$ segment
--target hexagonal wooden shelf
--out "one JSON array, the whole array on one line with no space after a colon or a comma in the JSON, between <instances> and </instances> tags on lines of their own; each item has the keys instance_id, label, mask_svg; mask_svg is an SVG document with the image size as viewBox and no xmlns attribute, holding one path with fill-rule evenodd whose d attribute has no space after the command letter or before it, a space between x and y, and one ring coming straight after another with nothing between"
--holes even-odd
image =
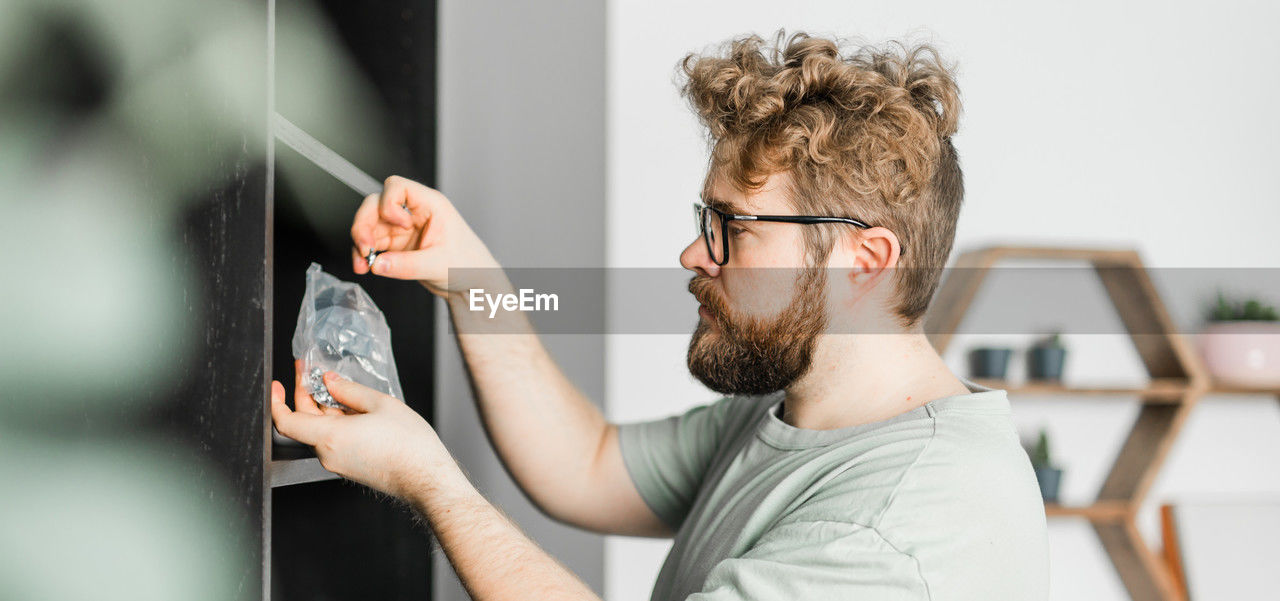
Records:
<instances>
[{"instance_id":1,"label":"hexagonal wooden shelf","mask_svg":"<svg viewBox=\"0 0 1280 601\"><path fill-rule=\"evenodd\" d=\"M997 246L961 253L943 281L926 320L925 330L938 353L943 353L991 268L1004 259L1085 261L1092 264L1151 378L1147 387L1136 389L1083 389L1039 383L1010 387L1002 381L978 381L988 386L1005 389L1011 394L1091 395L1096 394L1133 394L1142 401L1141 409L1093 504L1081 507L1045 506L1049 517L1076 517L1088 519L1131 597L1136 600L1180 600L1185 595L1161 559L1147 547L1135 524L1135 515L1193 405L1209 386L1199 358L1172 322L1136 250L1021 246Z\"/></svg>"}]
</instances>

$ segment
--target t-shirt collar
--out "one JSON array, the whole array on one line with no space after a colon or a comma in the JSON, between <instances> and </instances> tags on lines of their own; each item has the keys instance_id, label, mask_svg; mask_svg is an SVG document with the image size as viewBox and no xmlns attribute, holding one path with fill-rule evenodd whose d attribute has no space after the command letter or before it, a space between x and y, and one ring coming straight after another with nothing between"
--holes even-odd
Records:
<instances>
[{"instance_id":1,"label":"t-shirt collar","mask_svg":"<svg viewBox=\"0 0 1280 601\"><path fill-rule=\"evenodd\" d=\"M783 450L803 449L824 446L904 421L928 418L941 412L959 409L1006 413L1010 410L1006 391L1002 389L993 389L976 383L962 376L957 376L970 392L938 398L924 405L881 421L827 430L818 430L799 428L788 424L778 416L779 408L785 398L785 391L780 391L767 395L760 400L763 411L757 429L757 436L770 445Z\"/></svg>"}]
</instances>

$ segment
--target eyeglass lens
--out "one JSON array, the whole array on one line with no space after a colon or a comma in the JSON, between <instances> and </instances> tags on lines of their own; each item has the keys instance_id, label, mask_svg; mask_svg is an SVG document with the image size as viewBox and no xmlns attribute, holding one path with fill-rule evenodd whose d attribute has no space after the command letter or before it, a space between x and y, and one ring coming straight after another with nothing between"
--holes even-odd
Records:
<instances>
[{"instance_id":1,"label":"eyeglass lens","mask_svg":"<svg viewBox=\"0 0 1280 601\"><path fill-rule=\"evenodd\" d=\"M719 264L724 261L724 243L722 239L721 218L717 212L712 210L708 207L698 207L697 214L698 221L701 228L701 234L705 241L712 260Z\"/></svg>"}]
</instances>

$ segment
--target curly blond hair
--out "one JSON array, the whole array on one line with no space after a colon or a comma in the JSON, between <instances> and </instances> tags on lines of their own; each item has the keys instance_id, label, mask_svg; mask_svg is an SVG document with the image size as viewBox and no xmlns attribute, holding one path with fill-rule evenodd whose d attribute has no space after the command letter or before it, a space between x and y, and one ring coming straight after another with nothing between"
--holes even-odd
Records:
<instances>
[{"instance_id":1,"label":"curly blond hair","mask_svg":"<svg viewBox=\"0 0 1280 601\"><path fill-rule=\"evenodd\" d=\"M789 173L790 197L801 214L851 216L894 231L904 249L894 274L897 303L894 309L900 325L908 329L921 321L935 292L954 241L955 227L963 197L962 175L951 139L957 128L961 102L952 71L930 45L909 46L899 42L846 49L843 41L778 31L771 47L756 34L728 41L715 55L688 54L679 64L685 80L682 91L708 130L712 151L704 192L709 193L714 181L721 180L743 191L758 190L773 173ZM838 225L805 227L811 261L824 263L841 231Z\"/></svg>"}]
</instances>

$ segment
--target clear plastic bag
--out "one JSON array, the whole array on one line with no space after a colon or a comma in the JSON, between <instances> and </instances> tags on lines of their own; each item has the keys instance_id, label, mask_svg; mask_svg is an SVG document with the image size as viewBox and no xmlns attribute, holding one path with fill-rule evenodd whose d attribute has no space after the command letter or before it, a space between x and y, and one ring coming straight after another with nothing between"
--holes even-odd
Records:
<instances>
[{"instance_id":1,"label":"clear plastic bag","mask_svg":"<svg viewBox=\"0 0 1280 601\"><path fill-rule=\"evenodd\" d=\"M306 273L306 287L292 343L293 357L303 360L301 374L307 388L316 402L329 407L343 407L327 393L322 374L331 370L345 378L403 400L403 395L392 353L390 331L383 315L366 292L357 283L345 282L323 271L319 264L312 263Z\"/></svg>"}]
</instances>

